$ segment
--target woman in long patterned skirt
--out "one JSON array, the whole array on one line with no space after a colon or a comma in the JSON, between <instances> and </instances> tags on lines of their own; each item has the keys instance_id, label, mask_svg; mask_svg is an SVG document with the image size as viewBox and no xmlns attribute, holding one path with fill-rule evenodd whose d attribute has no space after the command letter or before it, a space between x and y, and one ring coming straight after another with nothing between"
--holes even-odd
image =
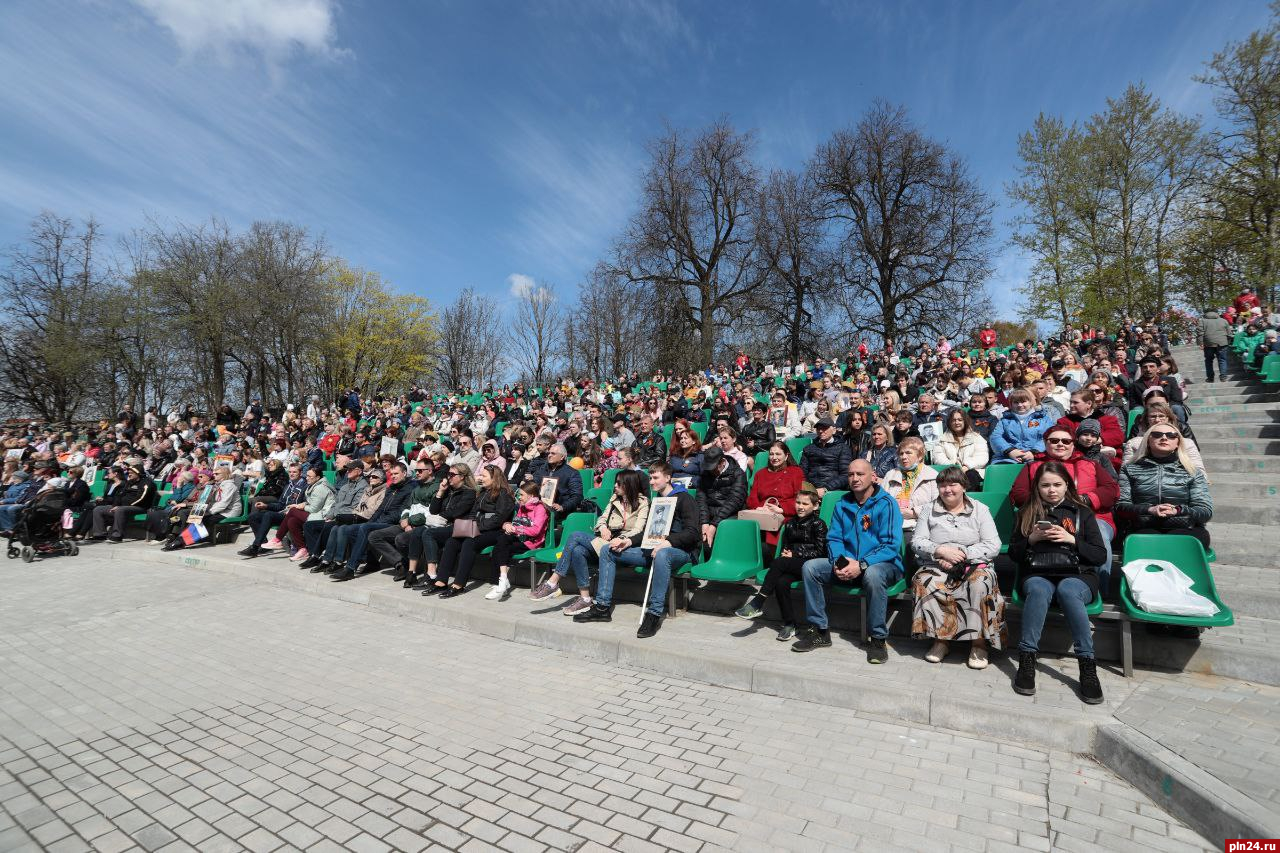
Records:
<instances>
[{"instance_id":1,"label":"woman in long patterned skirt","mask_svg":"<svg viewBox=\"0 0 1280 853\"><path fill-rule=\"evenodd\" d=\"M925 659L936 664L946 656L951 641L971 641L968 665L976 670L988 666L987 647L1001 649L1005 641L1004 602L992 562L1001 545L992 515L986 505L969 500L965 493L967 482L962 469L954 467L944 470L937 478L939 496L919 518L910 542L920 567L913 577L913 637L935 639Z\"/></svg>"}]
</instances>

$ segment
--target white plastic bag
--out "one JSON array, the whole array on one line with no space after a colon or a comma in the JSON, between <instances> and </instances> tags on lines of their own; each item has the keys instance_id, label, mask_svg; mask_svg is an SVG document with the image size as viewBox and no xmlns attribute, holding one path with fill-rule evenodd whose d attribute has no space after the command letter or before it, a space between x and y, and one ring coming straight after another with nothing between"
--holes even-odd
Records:
<instances>
[{"instance_id":1,"label":"white plastic bag","mask_svg":"<svg viewBox=\"0 0 1280 853\"><path fill-rule=\"evenodd\" d=\"M1210 600L1192 590L1193 580L1170 562L1159 560L1136 560L1125 563L1122 570L1128 582L1135 603L1149 613L1183 616L1211 617L1217 613L1218 607Z\"/></svg>"}]
</instances>

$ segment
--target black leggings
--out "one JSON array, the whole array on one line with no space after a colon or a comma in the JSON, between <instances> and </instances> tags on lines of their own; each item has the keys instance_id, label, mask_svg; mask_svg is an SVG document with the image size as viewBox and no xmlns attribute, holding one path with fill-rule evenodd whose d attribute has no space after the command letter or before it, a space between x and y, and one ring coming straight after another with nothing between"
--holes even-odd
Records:
<instances>
[{"instance_id":1,"label":"black leggings","mask_svg":"<svg viewBox=\"0 0 1280 853\"><path fill-rule=\"evenodd\" d=\"M493 547L492 562L495 567L510 567L512 555L518 553L525 553L527 549L522 540L521 535L501 532Z\"/></svg>"},{"instance_id":2,"label":"black leggings","mask_svg":"<svg viewBox=\"0 0 1280 853\"><path fill-rule=\"evenodd\" d=\"M790 586L793 581L803 581L802 568L807 559L796 557L777 557L772 560L759 593L760 598L767 598L772 596L776 599L784 624L796 625Z\"/></svg>"}]
</instances>

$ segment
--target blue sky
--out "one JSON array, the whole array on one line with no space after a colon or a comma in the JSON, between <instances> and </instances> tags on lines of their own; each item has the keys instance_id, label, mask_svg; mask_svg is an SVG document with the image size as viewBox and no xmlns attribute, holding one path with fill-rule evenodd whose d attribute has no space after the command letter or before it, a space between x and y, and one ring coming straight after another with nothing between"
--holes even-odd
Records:
<instances>
[{"instance_id":1,"label":"blue sky","mask_svg":"<svg viewBox=\"0 0 1280 853\"><path fill-rule=\"evenodd\" d=\"M115 238L148 221L289 219L323 234L336 253L442 305L468 284L500 300L529 276L570 293L623 227L634 208L645 145L664 125L693 129L722 116L756 135L756 159L763 168L800 167L831 130L855 122L875 97L906 105L923 128L961 154L996 202L1002 240L1012 212L1002 192L1015 167L1016 138L1041 111L1084 120L1132 81L1142 81L1170 107L1212 119L1210 93L1191 79L1215 50L1263 25L1269 14L1264 0L1152 0L997 2L958 0L678 3L646 0L386 2L382 0L6 0L0 7L0 246L13 245L42 208L78 219L93 214ZM1025 262L1003 249L991 288L1002 314L1012 317Z\"/></svg>"}]
</instances>

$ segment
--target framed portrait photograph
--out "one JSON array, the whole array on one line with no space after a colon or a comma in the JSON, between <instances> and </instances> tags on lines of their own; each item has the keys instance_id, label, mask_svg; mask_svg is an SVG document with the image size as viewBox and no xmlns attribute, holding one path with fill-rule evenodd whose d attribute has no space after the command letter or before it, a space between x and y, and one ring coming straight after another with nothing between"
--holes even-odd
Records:
<instances>
[{"instance_id":1,"label":"framed portrait photograph","mask_svg":"<svg viewBox=\"0 0 1280 853\"><path fill-rule=\"evenodd\" d=\"M652 502L641 545L642 549L651 549L657 546L670 533L676 508L677 496L655 498Z\"/></svg>"},{"instance_id":2,"label":"framed portrait photograph","mask_svg":"<svg viewBox=\"0 0 1280 853\"><path fill-rule=\"evenodd\" d=\"M554 503L555 498L558 486L558 480L554 477L547 476L543 478L540 484L540 497L544 503L549 504Z\"/></svg>"}]
</instances>

